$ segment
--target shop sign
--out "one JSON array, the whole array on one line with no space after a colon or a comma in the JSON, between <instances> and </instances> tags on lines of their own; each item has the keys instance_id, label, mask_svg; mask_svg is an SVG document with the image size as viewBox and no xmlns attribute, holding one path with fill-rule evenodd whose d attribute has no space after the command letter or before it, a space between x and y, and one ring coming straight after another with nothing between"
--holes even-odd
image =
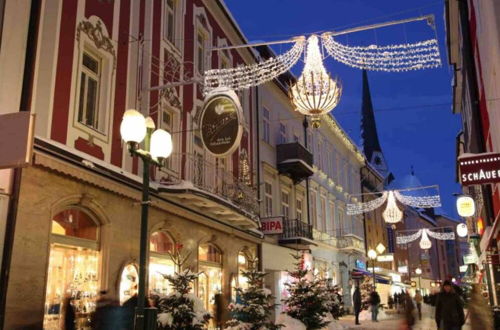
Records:
<instances>
[{"instance_id":1,"label":"shop sign","mask_svg":"<svg viewBox=\"0 0 500 330\"><path fill-rule=\"evenodd\" d=\"M399 266L398 268L398 272L401 273L408 273L408 266Z\"/></svg>"},{"instance_id":2,"label":"shop sign","mask_svg":"<svg viewBox=\"0 0 500 330\"><path fill-rule=\"evenodd\" d=\"M401 275L397 274L393 274L395 273L391 274L391 278L393 282L401 282Z\"/></svg>"},{"instance_id":3,"label":"shop sign","mask_svg":"<svg viewBox=\"0 0 500 330\"><path fill-rule=\"evenodd\" d=\"M359 269L366 270L366 263L364 261L357 259L355 261L355 267Z\"/></svg>"},{"instance_id":4,"label":"shop sign","mask_svg":"<svg viewBox=\"0 0 500 330\"><path fill-rule=\"evenodd\" d=\"M394 256L391 254L387 254L385 255L380 255L377 257L377 261L380 262L392 262L394 260Z\"/></svg>"},{"instance_id":5,"label":"shop sign","mask_svg":"<svg viewBox=\"0 0 500 330\"><path fill-rule=\"evenodd\" d=\"M469 196L459 196L457 199L456 203L458 214L462 217L469 217L474 215L475 213L475 204L474 199Z\"/></svg>"},{"instance_id":6,"label":"shop sign","mask_svg":"<svg viewBox=\"0 0 500 330\"><path fill-rule=\"evenodd\" d=\"M478 261L477 255L474 254L471 254L463 256L463 260L465 265L474 264L476 264Z\"/></svg>"},{"instance_id":7,"label":"shop sign","mask_svg":"<svg viewBox=\"0 0 500 330\"><path fill-rule=\"evenodd\" d=\"M467 272L468 266L469 265L463 265L459 267L460 272L463 273Z\"/></svg>"},{"instance_id":8,"label":"shop sign","mask_svg":"<svg viewBox=\"0 0 500 330\"><path fill-rule=\"evenodd\" d=\"M364 275L363 273L359 271L354 271L354 269L351 273L351 279L356 280L362 279Z\"/></svg>"},{"instance_id":9,"label":"shop sign","mask_svg":"<svg viewBox=\"0 0 500 330\"><path fill-rule=\"evenodd\" d=\"M500 153L483 153L481 154L466 154L459 157L458 159L460 174L460 180L462 185L471 185L493 183L500 182Z\"/></svg>"},{"instance_id":10,"label":"shop sign","mask_svg":"<svg viewBox=\"0 0 500 330\"><path fill-rule=\"evenodd\" d=\"M242 118L243 118L241 105L237 95L235 92L226 88L217 88L207 96L202 112L200 121L201 139L204 146L211 154L217 157L227 156L237 149L241 141L243 131Z\"/></svg>"},{"instance_id":11,"label":"shop sign","mask_svg":"<svg viewBox=\"0 0 500 330\"><path fill-rule=\"evenodd\" d=\"M283 217L279 216L281 217L277 217L265 218L261 219L262 231L265 234L279 234L283 233Z\"/></svg>"},{"instance_id":12,"label":"shop sign","mask_svg":"<svg viewBox=\"0 0 500 330\"><path fill-rule=\"evenodd\" d=\"M23 111L0 115L0 149L2 152L2 156L0 159L0 169L21 167L28 166L30 163L33 149L34 131L34 115L29 112Z\"/></svg>"}]
</instances>

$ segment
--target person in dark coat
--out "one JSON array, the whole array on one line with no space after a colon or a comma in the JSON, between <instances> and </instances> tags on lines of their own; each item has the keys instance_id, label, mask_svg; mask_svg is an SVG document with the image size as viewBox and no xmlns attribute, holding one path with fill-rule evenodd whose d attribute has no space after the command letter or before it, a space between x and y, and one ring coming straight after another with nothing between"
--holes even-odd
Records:
<instances>
[{"instance_id":1,"label":"person in dark coat","mask_svg":"<svg viewBox=\"0 0 500 330\"><path fill-rule=\"evenodd\" d=\"M67 330L74 330L76 329L76 325L75 323L76 319L76 315L74 305L73 307L72 300L74 300L70 297L68 295L65 299L64 304L64 325L65 325L64 329Z\"/></svg>"},{"instance_id":2,"label":"person in dark coat","mask_svg":"<svg viewBox=\"0 0 500 330\"><path fill-rule=\"evenodd\" d=\"M452 284L449 280L443 281L442 291L437 295L436 300L435 318L437 326L440 330L460 330L465 322L465 317L463 303L459 295L454 292Z\"/></svg>"},{"instance_id":3,"label":"person in dark coat","mask_svg":"<svg viewBox=\"0 0 500 330\"><path fill-rule=\"evenodd\" d=\"M353 303L355 318L355 324L357 325L361 324L359 322L359 315L361 311L362 300L361 299L361 293L358 285L356 288L353 295Z\"/></svg>"},{"instance_id":4,"label":"person in dark coat","mask_svg":"<svg viewBox=\"0 0 500 330\"><path fill-rule=\"evenodd\" d=\"M381 302L380 297L376 290L375 289L371 292L370 297L370 301L372 316L372 321L374 322L378 322L377 318L378 314L378 310L380 302Z\"/></svg>"}]
</instances>

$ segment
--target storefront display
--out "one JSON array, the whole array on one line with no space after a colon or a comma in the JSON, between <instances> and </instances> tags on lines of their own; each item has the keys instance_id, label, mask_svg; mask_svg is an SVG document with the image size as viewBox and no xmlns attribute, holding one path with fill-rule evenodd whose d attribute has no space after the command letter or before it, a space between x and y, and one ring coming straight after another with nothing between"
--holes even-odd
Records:
<instances>
[{"instance_id":1,"label":"storefront display","mask_svg":"<svg viewBox=\"0 0 500 330\"><path fill-rule=\"evenodd\" d=\"M129 299L137 292L138 282L138 274L137 267L133 264L129 264L124 267L120 279L119 295L120 303L121 305Z\"/></svg>"},{"instance_id":2,"label":"storefront display","mask_svg":"<svg viewBox=\"0 0 500 330\"><path fill-rule=\"evenodd\" d=\"M212 244L199 245L198 253L199 265L198 270L200 273L198 280L198 296L202 301L206 310L207 310L215 316L216 312L215 298L216 294L222 293L222 255L219 249ZM209 324L209 329L215 326L213 318Z\"/></svg>"},{"instance_id":3,"label":"storefront display","mask_svg":"<svg viewBox=\"0 0 500 330\"><path fill-rule=\"evenodd\" d=\"M161 231L152 233L150 240L150 250L149 273L149 293L152 295L157 295L161 296L169 294L171 290L171 283L166 279L165 275L173 275L175 272L175 265L172 260L169 253L173 252L174 246L174 242L168 233Z\"/></svg>"}]
</instances>

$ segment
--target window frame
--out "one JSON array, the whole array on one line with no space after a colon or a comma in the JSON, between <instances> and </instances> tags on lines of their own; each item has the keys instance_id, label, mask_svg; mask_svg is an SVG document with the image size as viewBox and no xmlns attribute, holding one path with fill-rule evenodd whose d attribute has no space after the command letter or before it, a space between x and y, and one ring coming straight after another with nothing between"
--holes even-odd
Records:
<instances>
[{"instance_id":1,"label":"window frame","mask_svg":"<svg viewBox=\"0 0 500 330\"><path fill-rule=\"evenodd\" d=\"M100 126L104 126L101 122L99 117L101 116L100 108L102 71L103 61L102 57L86 48L84 48L81 54L80 63L80 68L78 78L79 82L78 91L78 95L76 117L78 123L90 129L98 132L104 134ZM94 105L95 109L93 115L94 119L92 124L88 124L86 121L88 114L88 82L91 78L96 83L96 87ZM97 63L97 72L87 67L84 63L85 57L88 57ZM81 83L84 76L84 84ZM84 108L81 108L82 103ZM82 102L82 96L83 98L83 103Z\"/></svg>"},{"instance_id":2,"label":"window frame","mask_svg":"<svg viewBox=\"0 0 500 330\"><path fill-rule=\"evenodd\" d=\"M271 217L273 214L273 193L272 195L273 190L273 186L271 182L265 180L264 185L264 212L265 216ZM269 186L269 190L268 192L268 188Z\"/></svg>"},{"instance_id":3,"label":"window frame","mask_svg":"<svg viewBox=\"0 0 500 330\"><path fill-rule=\"evenodd\" d=\"M271 128L271 119L270 112L267 107L263 107L262 109L263 127L263 136L262 138L266 143L270 144Z\"/></svg>"},{"instance_id":4,"label":"window frame","mask_svg":"<svg viewBox=\"0 0 500 330\"><path fill-rule=\"evenodd\" d=\"M285 219L289 219L290 217L290 191L286 190L287 189L282 189L281 192L281 208L282 214ZM285 199L285 195L286 197L286 202Z\"/></svg>"},{"instance_id":5,"label":"window frame","mask_svg":"<svg viewBox=\"0 0 500 330\"><path fill-rule=\"evenodd\" d=\"M177 48L177 28L176 30L177 24L177 12L179 9L179 4L178 0L163 0L164 7L163 12L164 13L163 18L163 40L170 43ZM169 27L170 22L172 22L171 31L170 31ZM169 6L169 2L172 2L173 7ZM172 20L168 19L171 14ZM170 33L172 34L170 37Z\"/></svg>"}]
</instances>

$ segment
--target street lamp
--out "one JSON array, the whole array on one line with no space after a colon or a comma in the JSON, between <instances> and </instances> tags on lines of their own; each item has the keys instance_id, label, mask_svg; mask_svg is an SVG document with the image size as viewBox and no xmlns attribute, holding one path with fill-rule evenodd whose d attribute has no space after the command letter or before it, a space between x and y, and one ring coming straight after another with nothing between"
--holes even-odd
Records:
<instances>
[{"instance_id":1,"label":"street lamp","mask_svg":"<svg viewBox=\"0 0 500 330\"><path fill-rule=\"evenodd\" d=\"M146 262L148 243L148 211L150 202L149 198L150 166L155 165L160 167L163 166L164 161L171 153L173 148L171 135L167 132L161 129L155 130L155 126L154 122L150 117L146 118L138 111L132 109L125 112L120 126L120 133L122 138L126 143L131 156L136 156L143 160L143 178L141 208L140 249L139 268L138 299L135 317L135 329L140 330L147 329L151 329L156 322L154 308L145 308L146 294L146 283L147 271ZM144 140L144 150L139 147Z\"/></svg>"},{"instance_id":2,"label":"street lamp","mask_svg":"<svg viewBox=\"0 0 500 330\"><path fill-rule=\"evenodd\" d=\"M373 280L374 290L376 287L375 268L375 261L377 257L377 252L375 250L371 249L368 252L368 258L372 260L373 270Z\"/></svg>"},{"instance_id":3,"label":"street lamp","mask_svg":"<svg viewBox=\"0 0 500 330\"><path fill-rule=\"evenodd\" d=\"M415 272L418 276L419 282L419 288L421 291L421 276L422 272L421 268L416 268Z\"/></svg>"}]
</instances>

